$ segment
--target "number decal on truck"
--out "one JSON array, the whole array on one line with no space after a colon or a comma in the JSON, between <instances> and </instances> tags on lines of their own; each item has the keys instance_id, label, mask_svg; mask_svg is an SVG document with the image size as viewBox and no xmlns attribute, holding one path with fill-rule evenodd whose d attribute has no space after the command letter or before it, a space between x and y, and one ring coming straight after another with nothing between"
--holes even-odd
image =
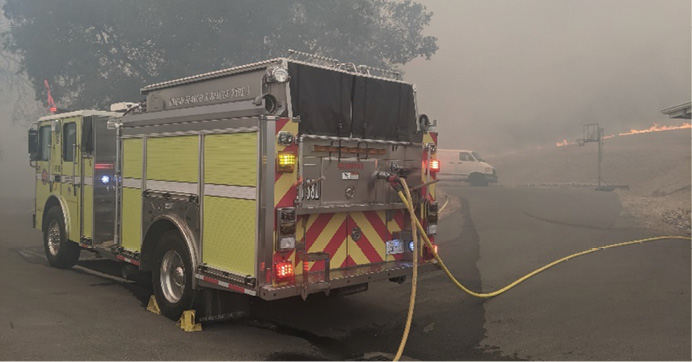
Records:
<instances>
[{"instance_id":1,"label":"number decal on truck","mask_svg":"<svg viewBox=\"0 0 692 362\"><path fill-rule=\"evenodd\" d=\"M307 186L305 187L304 194L304 199L307 200L319 200L320 198L320 183L318 180L312 179L306 179L306 182Z\"/></svg>"}]
</instances>

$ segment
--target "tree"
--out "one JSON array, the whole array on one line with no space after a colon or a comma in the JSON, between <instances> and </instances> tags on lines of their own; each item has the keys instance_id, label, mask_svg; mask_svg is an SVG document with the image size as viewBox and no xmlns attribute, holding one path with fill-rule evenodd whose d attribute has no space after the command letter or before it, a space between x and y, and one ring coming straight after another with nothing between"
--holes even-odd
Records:
<instances>
[{"instance_id":1,"label":"tree","mask_svg":"<svg viewBox=\"0 0 692 362\"><path fill-rule=\"evenodd\" d=\"M328 0L237 0L233 1L139 0L102 1L86 0L7 0L2 10L10 23L10 30L4 33L6 49L19 57L20 71L25 72L33 85L38 100L45 100L44 79L49 81L53 97L60 108L104 108L111 103L136 98L141 87L147 84L279 56L285 56L289 48L373 66L395 68L421 56L429 58L437 51L436 37L422 35L432 16L422 5L409 0L358 0L350 1Z\"/></svg>"}]
</instances>

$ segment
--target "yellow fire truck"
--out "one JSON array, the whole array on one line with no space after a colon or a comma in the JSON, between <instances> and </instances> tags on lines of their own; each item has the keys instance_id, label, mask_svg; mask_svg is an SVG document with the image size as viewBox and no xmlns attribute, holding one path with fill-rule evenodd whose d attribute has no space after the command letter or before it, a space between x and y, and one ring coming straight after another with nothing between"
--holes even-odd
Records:
<instances>
[{"instance_id":1,"label":"yellow fire truck","mask_svg":"<svg viewBox=\"0 0 692 362\"><path fill-rule=\"evenodd\" d=\"M112 112L85 110L41 117L29 132L29 153L37 174L34 227L43 232L46 256L53 267L71 268L85 249L151 273L155 298L164 315L178 319L182 311L204 303L209 307L221 303L211 295L238 293L269 300L329 292L351 293L366 290L369 282L384 280L402 281L412 270L411 224L406 208L382 175L405 177L411 187L416 212L432 240L437 231L437 204L435 194L437 134L425 115L418 115L414 86L402 81L392 72L295 52L289 56L150 85L141 90L147 100ZM423 245L418 256L422 271L438 270L431 251Z\"/></svg>"}]
</instances>

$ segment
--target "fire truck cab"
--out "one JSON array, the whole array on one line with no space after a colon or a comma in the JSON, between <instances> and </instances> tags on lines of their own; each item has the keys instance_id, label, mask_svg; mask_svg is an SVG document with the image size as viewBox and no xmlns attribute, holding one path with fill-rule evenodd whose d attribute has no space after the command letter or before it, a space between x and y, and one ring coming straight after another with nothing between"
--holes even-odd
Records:
<instances>
[{"instance_id":1,"label":"fire truck cab","mask_svg":"<svg viewBox=\"0 0 692 362\"><path fill-rule=\"evenodd\" d=\"M156 301L164 314L174 319L204 298L193 297L211 291L233 292L269 300L319 293L364 291L373 280L399 280L411 274L413 257L420 259L421 271L438 270L431 251L421 244L418 255L413 255L408 211L389 184L376 176L384 172L405 178L412 189L415 210L433 241L437 230L437 204L435 197L437 135L425 116L417 113L414 86L404 82L391 72L339 63L334 60L295 53L289 56L150 85L141 90L147 100L123 112L81 111L44 116L29 131L29 149L36 176L35 227L43 232L46 254L52 267L69 268L76 263L83 248L151 273Z\"/></svg>"}]
</instances>

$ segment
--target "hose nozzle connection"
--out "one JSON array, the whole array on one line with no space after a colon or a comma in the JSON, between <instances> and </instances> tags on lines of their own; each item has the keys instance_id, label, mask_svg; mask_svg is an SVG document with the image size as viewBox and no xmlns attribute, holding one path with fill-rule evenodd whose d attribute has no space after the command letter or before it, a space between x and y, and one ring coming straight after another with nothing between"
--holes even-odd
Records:
<instances>
[{"instance_id":1,"label":"hose nozzle connection","mask_svg":"<svg viewBox=\"0 0 692 362\"><path fill-rule=\"evenodd\" d=\"M392 188L394 188L395 192L402 191L404 191L403 190L400 184L400 177L396 174L390 172L384 171L378 171L376 174L376 178L382 180L384 180L388 182Z\"/></svg>"}]
</instances>

